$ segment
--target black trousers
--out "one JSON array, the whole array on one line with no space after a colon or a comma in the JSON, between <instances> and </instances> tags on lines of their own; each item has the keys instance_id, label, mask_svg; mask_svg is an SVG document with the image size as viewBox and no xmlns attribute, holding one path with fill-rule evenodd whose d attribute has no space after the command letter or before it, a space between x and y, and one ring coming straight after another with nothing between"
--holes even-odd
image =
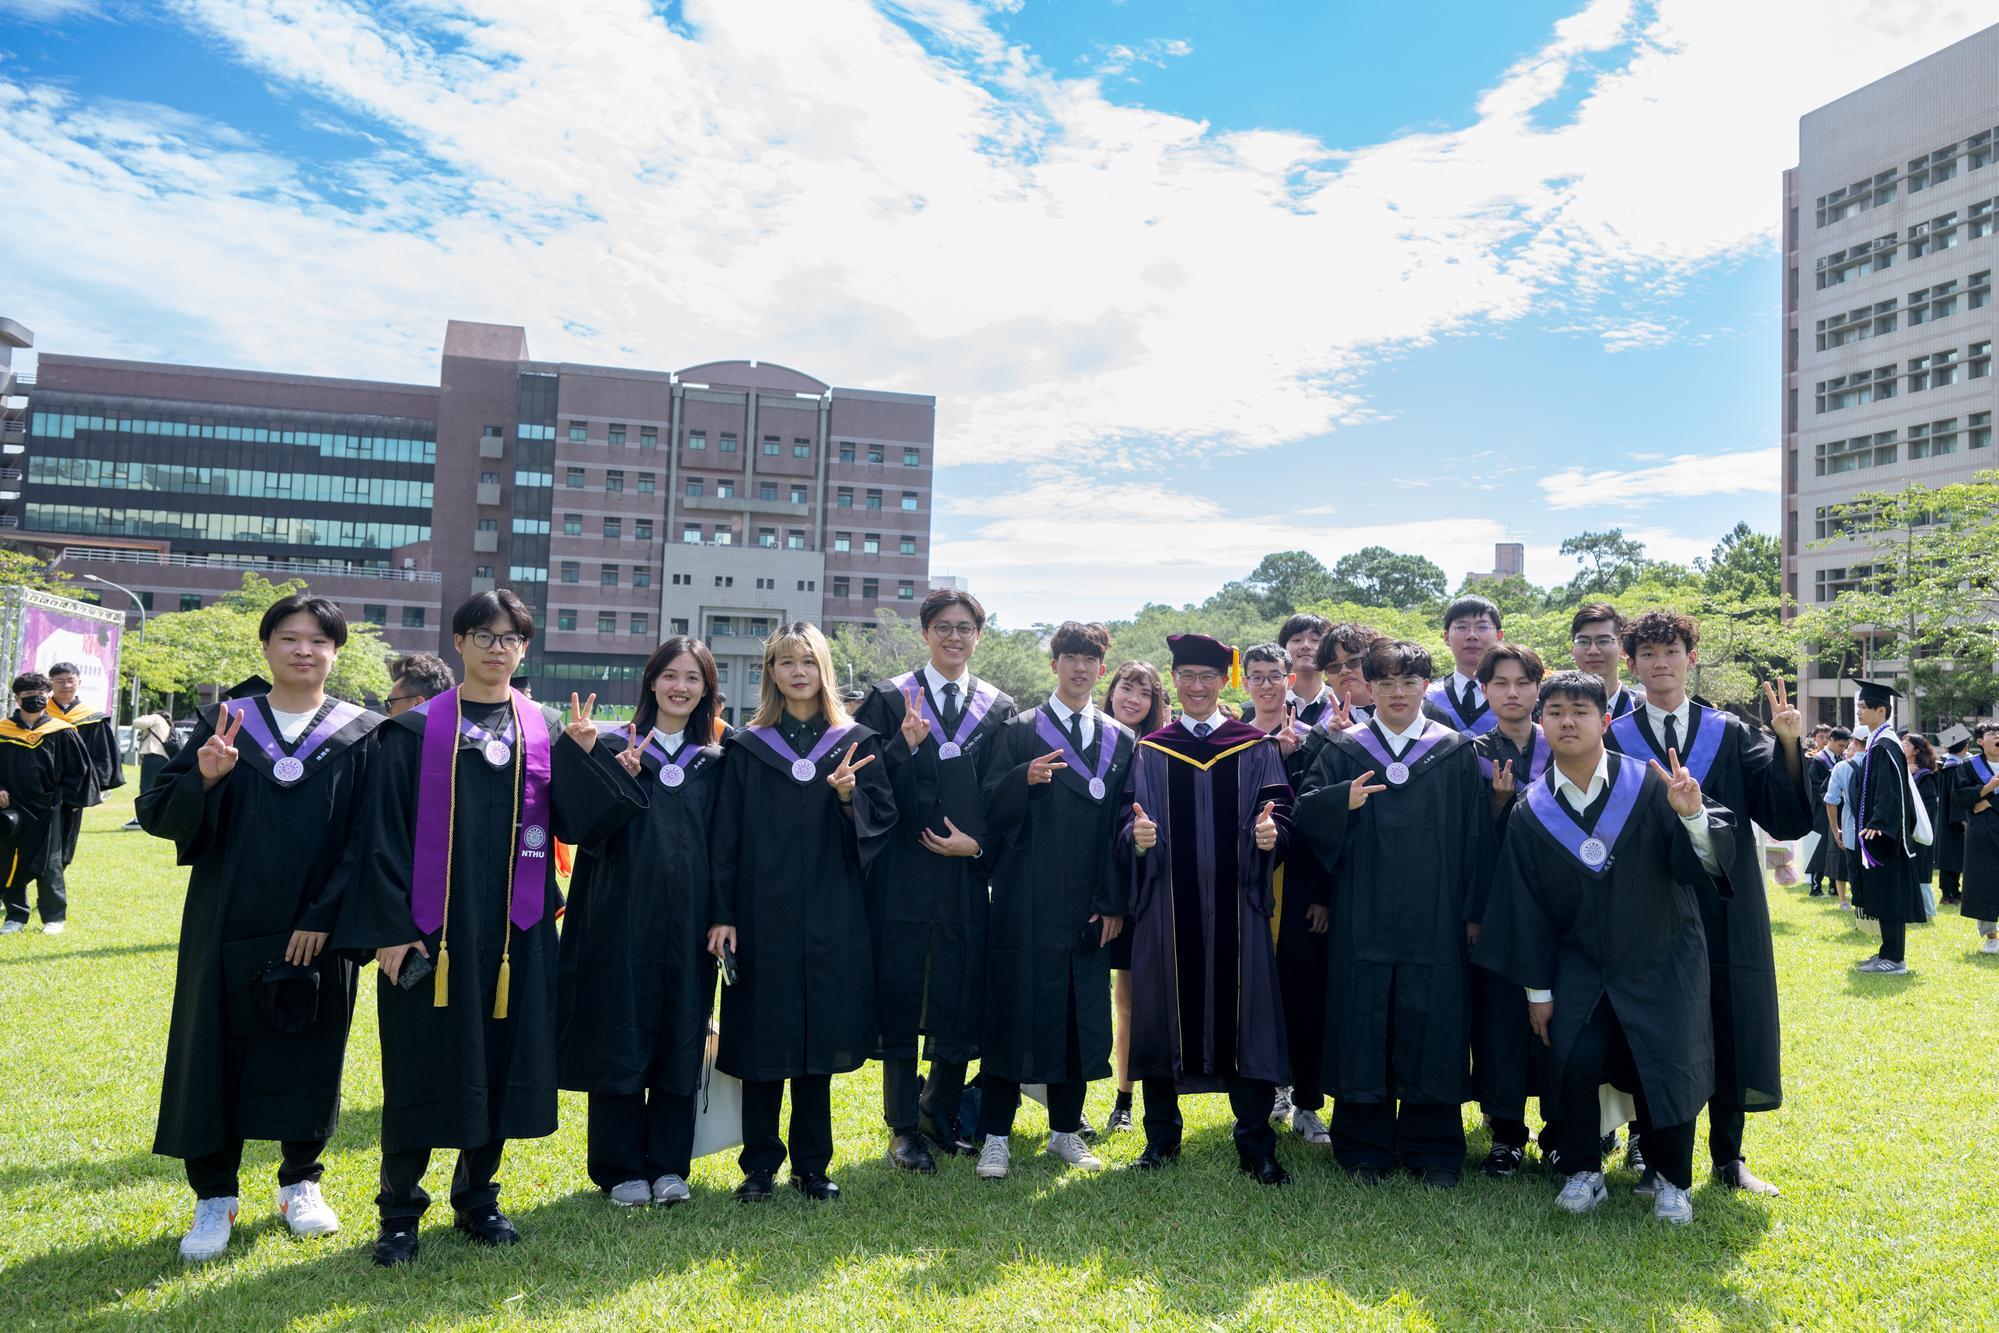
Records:
<instances>
[{"instance_id":1,"label":"black trousers","mask_svg":"<svg viewBox=\"0 0 1999 1333\"><path fill-rule=\"evenodd\" d=\"M808 1075L791 1078L791 1111L788 1153L793 1176L823 1174L829 1166L834 1149L830 1105L830 1075ZM745 1172L774 1173L787 1159L787 1142L779 1135L779 1115L784 1092L784 1080L744 1080L742 1086L743 1145L738 1157L740 1168Z\"/></svg>"},{"instance_id":2,"label":"black trousers","mask_svg":"<svg viewBox=\"0 0 1999 1333\"><path fill-rule=\"evenodd\" d=\"M1691 1189L1694 1120L1664 1127L1651 1124L1649 1107L1622 1024L1608 1000L1600 1000L1570 1053L1561 1081L1559 1121L1563 1164L1573 1170L1600 1170L1602 1166L1598 1088L1604 1082L1638 1089L1635 1094L1646 1164L1678 1188ZM1711 1102L1711 1133L1721 1118ZM1738 1113L1735 1136L1739 1154L1740 1117Z\"/></svg>"},{"instance_id":3,"label":"black trousers","mask_svg":"<svg viewBox=\"0 0 1999 1333\"><path fill-rule=\"evenodd\" d=\"M1275 1153L1276 1134L1268 1119L1276 1098L1274 1082L1254 1080L1231 1074L1226 1077L1226 1088L1235 1121L1233 1136L1240 1157L1253 1160ZM1182 1140L1183 1120L1179 1109L1177 1084L1170 1078L1146 1078L1141 1082L1144 1098L1143 1125L1146 1144L1166 1154L1179 1149Z\"/></svg>"},{"instance_id":4,"label":"black trousers","mask_svg":"<svg viewBox=\"0 0 1999 1333\"><path fill-rule=\"evenodd\" d=\"M652 1181L669 1174L685 1179L690 1174L697 1094L677 1094L654 1089L635 1094L589 1094L587 1102L587 1167L591 1180L604 1190L632 1180Z\"/></svg>"},{"instance_id":5,"label":"black trousers","mask_svg":"<svg viewBox=\"0 0 1999 1333\"><path fill-rule=\"evenodd\" d=\"M947 1130L957 1113L965 1085L967 1063L932 1060L929 1078L923 1081L921 1097L918 1092L918 1060L913 1057L882 1060L884 1121L894 1133L914 1133L921 1117Z\"/></svg>"},{"instance_id":6,"label":"black trousers","mask_svg":"<svg viewBox=\"0 0 1999 1333\"><path fill-rule=\"evenodd\" d=\"M1940 869L1938 871L1939 894L1944 902L1956 902L1961 896L1961 871L1954 869Z\"/></svg>"},{"instance_id":7,"label":"black trousers","mask_svg":"<svg viewBox=\"0 0 1999 1333\"><path fill-rule=\"evenodd\" d=\"M36 849L22 848L18 854L21 860L12 867L12 881L0 894L6 919L26 923L30 917L27 885L31 880L37 885L36 906L44 925L66 920L66 878L61 857L55 847L45 841ZM12 860L10 855L0 855L0 864ZM47 836L55 837L55 829L47 830Z\"/></svg>"},{"instance_id":8,"label":"black trousers","mask_svg":"<svg viewBox=\"0 0 1999 1333\"><path fill-rule=\"evenodd\" d=\"M237 1197L240 1193L239 1177L244 1141L236 1138L216 1152L186 1159L184 1164L188 1181L198 1199ZM320 1157L325 1145L324 1139L281 1142L281 1162L277 1175L279 1186L287 1186L320 1179L324 1169Z\"/></svg>"},{"instance_id":9,"label":"black trousers","mask_svg":"<svg viewBox=\"0 0 1999 1333\"><path fill-rule=\"evenodd\" d=\"M431 1157L431 1149L417 1149L383 1154L377 1205L382 1222L417 1221L429 1207L430 1197L421 1184ZM506 1141L497 1138L485 1144L459 1150L450 1191L451 1206L460 1214L477 1214L496 1205L500 1190L496 1178Z\"/></svg>"},{"instance_id":10,"label":"black trousers","mask_svg":"<svg viewBox=\"0 0 1999 1333\"><path fill-rule=\"evenodd\" d=\"M979 1126L980 1134L1006 1136L1011 1133L1021 1098L1021 1084L989 1075L982 1075ZM1047 1084L1048 1125L1053 1133L1076 1133L1080 1128L1088 1084L1083 1079Z\"/></svg>"},{"instance_id":11,"label":"black trousers","mask_svg":"<svg viewBox=\"0 0 1999 1333\"><path fill-rule=\"evenodd\" d=\"M61 864L65 870L70 866L74 859L78 844L84 808L63 804L61 808L60 822L62 843L61 850Z\"/></svg>"},{"instance_id":12,"label":"black trousers","mask_svg":"<svg viewBox=\"0 0 1999 1333\"><path fill-rule=\"evenodd\" d=\"M1906 943L1906 923L1899 920L1890 921L1884 918L1880 921L1882 946L1879 954L1885 960L1897 962L1905 961Z\"/></svg>"},{"instance_id":13,"label":"black trousers","mask_svg":"<svg viewBox=\"0 0 1999 1333\"><path fill-rule=\"evenodd\" d=\"M1390 1171L1399 1165L1414 1170L1437 1168L1461 1170L1466 1150L1461 1105L1453 1103L1422 1103L1392 1100L1364 1104L1345 1097L1335 1099L1331 1128L1335 1161L1348 1170L1364 1167Z\"/></svg>"}]
</instances>

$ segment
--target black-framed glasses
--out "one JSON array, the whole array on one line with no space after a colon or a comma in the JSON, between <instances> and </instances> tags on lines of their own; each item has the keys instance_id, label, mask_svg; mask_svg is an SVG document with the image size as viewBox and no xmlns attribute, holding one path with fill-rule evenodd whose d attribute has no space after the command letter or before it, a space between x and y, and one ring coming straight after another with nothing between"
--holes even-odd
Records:
<instances>
[{"instance_id":1,"label":"black-framed glasses","mask_svg":"<svg viewBox=\"0 0 1999 1333\"><path fill-rule=\"evenodd\" d=\"M498 634L483 629L473 631L469 636L474 645L483 650L489 650L496 646L502 647L510 651L522 648L527 641L526 635L515 632L510 632Z\"/></svg>"},{"instance_id":2,"label":"black-framed glasses","mask_svg":"<svg viewBox=\"0 0 1999 1333\"><path fill-rule=\"evenodd\" d=\"M932 623L931 629L939 638L946 639L956 638L970 639L979 633L979 627L968 622L944 623Z\"/></svg>"},{"instance_id":3,"label":"black-framed glasses","mask_svg":"<svg viewBox=\"0 0 1999 1333\"><path fill-rule=\"evenodd\" d=\"M415 703L422 702L428 697L423 695L391 695L384 699L384 706L392 705L399 702Z\"/></svg>"}]
</instances>

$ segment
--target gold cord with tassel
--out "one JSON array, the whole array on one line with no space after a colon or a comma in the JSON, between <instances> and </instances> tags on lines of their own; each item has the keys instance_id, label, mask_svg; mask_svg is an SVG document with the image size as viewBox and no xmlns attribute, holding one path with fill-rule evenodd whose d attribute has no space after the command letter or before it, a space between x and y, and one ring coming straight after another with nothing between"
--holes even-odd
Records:
<instances>
[{"instance_id":1,"label":"gold cord with tassel","mask_svg":"<svg viewBox=\"0 0 1999 1333\"><path fill-rule=\"evenodd\" d=\"M503 925L503 952L499 968L495 1003L492 1016L496 1020L505 1020L509 1015L510 971L510 950L512 933L511 906L515 890L515 874L517 865L524 772L525 730L520 723L518 705L510 694L509 703L515 725L514 782L514 797L512 831L507 862L507 887Z\"/></svg>"},{"instance_id":2,"label":"gold cord with tassel","mask_svg":"<svg viewBox=\"0 0 1999 1333\"><path fill-rule=\"evenodd\" d=\"M449 964L448 945L449 907L452 876L452 857L455 841L455 834L457 753L462 713L462 701L454 690L454 705L452 749L448 780L446 851L444 874L444 897L440 925L440 942L433 982L433 1007L447 1007L449 1000ZM425 726L442 720L432 717Z\"/></svg>"}]
</instances>

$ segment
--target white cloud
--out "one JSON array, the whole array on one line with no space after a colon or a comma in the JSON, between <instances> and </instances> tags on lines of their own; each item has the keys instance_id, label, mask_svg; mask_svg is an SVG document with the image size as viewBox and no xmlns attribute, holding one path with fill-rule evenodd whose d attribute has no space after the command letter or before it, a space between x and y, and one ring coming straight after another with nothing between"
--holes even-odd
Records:
<instances>
[{"instance_id":1,"label":"white cloud","mask_svg":"<svg viewBox=\"0 0 1999 1333\"><path fill-rule=\"evenodd\" d=\"M1713 495L1778 493L1780 478L1780 451L1775 446L1708 455L1680 454L1654 465L1632 470L1594 470L1578 467L1564 469L1538 479L1543 505L1550 510L1597 509L1645 509L1658 501Z\"/></svg>"},{"instance_id":2,"label":"white cloud","mask_svg":"<svg viewBox=\"0 0 1999 1333\"><path fill-rule=\"evenodd\" d=\"M1184 38L1149 38L1135 46L1124 44L1099 44L1095 49L1093 73L1099 77L1114 77L1129 76L1134 67L1141 66L1164 68L1169 59L1184 57L1192 53L1192 44ZM1085 62L1092 58L1080 58Z\"/></svg>"}]
</instances>

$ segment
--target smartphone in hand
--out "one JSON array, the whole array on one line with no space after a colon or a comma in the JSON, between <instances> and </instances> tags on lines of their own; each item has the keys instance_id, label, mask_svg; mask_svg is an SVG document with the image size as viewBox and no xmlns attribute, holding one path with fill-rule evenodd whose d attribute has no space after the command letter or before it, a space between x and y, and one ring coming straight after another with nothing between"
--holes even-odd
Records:
<instances>
[{"instance_id":1,"label":"smartphone in hand","mask_svg":"<svg viewBox=\"0 0 1999 1333\"><path fill-rule=\"evenodd\" d=\"M412 948L405 956L395 984L402 990L414 990L434 969L432 960Z\"/></svg>"},{"instance_id":2,"label":"smartphone in hand","mask_svg":"<svg viewBox=\"0 0 1999 1333\"><path fill-rule=\"evenodd\" d=\"M725 943L719 961L721 979L724 985L735 985L738 978L738 965L735 951L732 945Z\"/></svg>"}]
</instances>

